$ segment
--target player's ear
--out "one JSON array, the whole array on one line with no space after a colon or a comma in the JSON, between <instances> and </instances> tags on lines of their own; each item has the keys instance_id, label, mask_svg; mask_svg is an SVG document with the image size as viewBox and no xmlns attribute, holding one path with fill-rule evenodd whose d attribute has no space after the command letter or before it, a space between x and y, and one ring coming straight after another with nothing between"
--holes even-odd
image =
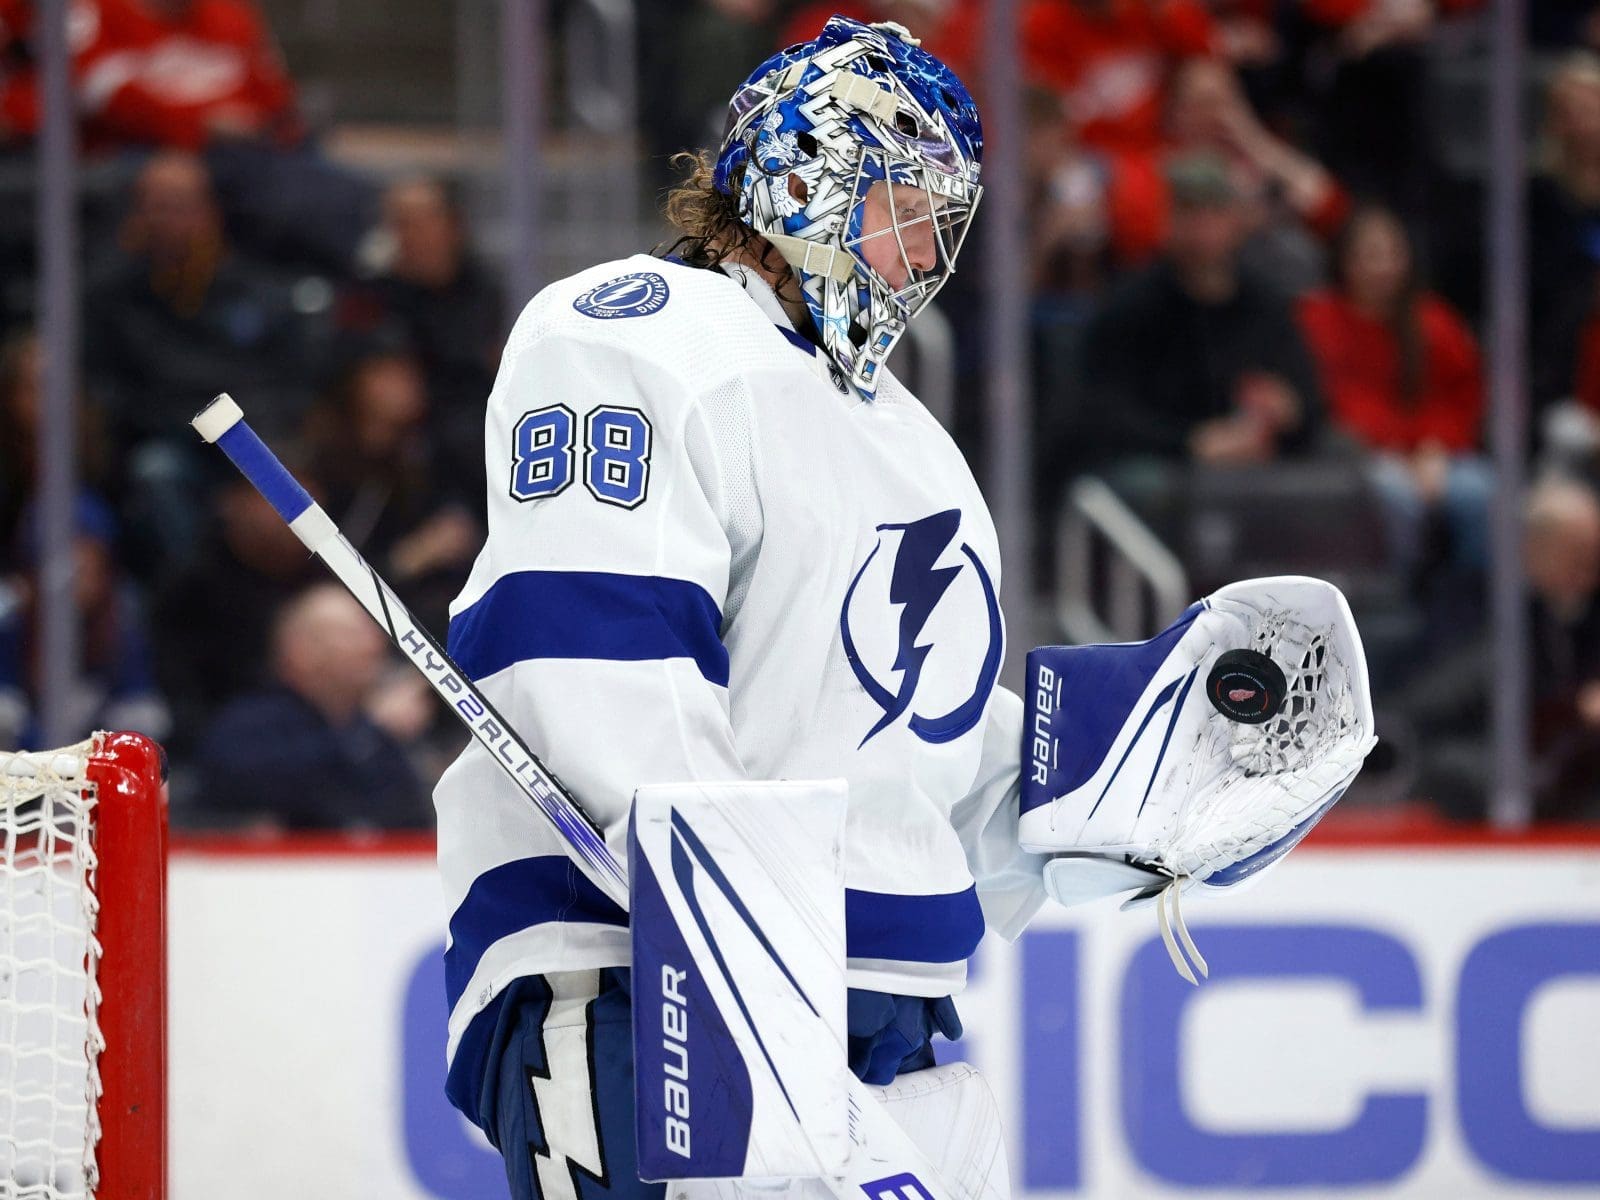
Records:
<instances>
[{"instance_id":1,"label":"player's ear","mask_svg":"<svg viewBox=\"0 0 1600 1200\"><path fill-rule=\"evenodd\" d=\"M787 189L791 197L802 206L807 203L809 196L809 188L805 180L796 172L791 172L787 181Z\"/></svg>"}]
</instances>

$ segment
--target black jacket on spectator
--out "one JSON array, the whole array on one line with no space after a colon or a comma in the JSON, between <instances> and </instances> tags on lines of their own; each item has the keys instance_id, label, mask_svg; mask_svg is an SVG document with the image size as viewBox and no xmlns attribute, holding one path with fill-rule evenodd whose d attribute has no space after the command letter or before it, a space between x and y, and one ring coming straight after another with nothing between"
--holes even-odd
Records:
<instances>
[{"instance_id":1,"label":"black jacket on spectator","mask_svg":"<svg viewBox=\"0 0 1600 1200\"><path fill-rule=\"evenodd\" d=\"M1160 261L1123 281L1091 320L1085 333L1084 364L1087 402L1081 415L1078 454L1093 459L1146 455L1177 459L1185 457L1190 434L1203 421L1232 414L1238 381L1251 371L1278 375L1293 388L1302 403L1302 423L1280 443L1285 450L1301 450L1312 444L1321 422L1321 406L1314 364L1296 325L1290 299L1245 271L1232 298L1220 304L1200 304L1181 288L1172 266Z\"/></svg>"},{"instance_id":2,"label":"black jacket on spectator","mask_svg":"<svg viewBox=\"0 0 1600 1200\"><path fill-rule=\"evenodd\" d=\"M93 391L103 400L112 436L123 447L148 438L191 439L188 422L217 392L235 387L250 398L253 422L261 429L281 428L296 415L310 371L304 323L294 310L289 287L263 267L235 256L226 256L197 298L182 300L158 293L146 262L126 259L99 281L88 295L84 347Z\"/></svg>"},{"instance_id":3,"label":"black jacket on spectator","mask_svg":"<svg viewBox=\"0 0 1600 1200\"><path fill-rule=\"evenodd\" d=\"M293 830L379 829L428 829L434 819L428 793L394 739L362 714L343 727L333 727L319 711L286 687L273 687L232 702L216 717L199 745L198 793L180 818L196 825L230 827L266 819Z\"/></svg>"},{"instance_id":4,"label":"black jacket on spectator","mask_svg":"<svg viewBox=\"0 0 1600 1200\"><path fill-rule=\"evenodd\" d=\"M1600 210L1585 208L1548 175L1531 179L1527 195L1528 263L1528 307L1531 385L1534 402L1538 407L1571 396L1574 390L1581 329L1595 307L1600 281Z\"/></svg>"},{"instance_id":5,"label":"black jacket on spectator","mask_svg":"<svg viewBox=\"0 0 1600 1200\"><path fill-rule=\"evenodd\" d=\"M505 333L502 327L503 295L500 282L483 266L468 257L454 281L444 287L430 288L392 276L380 276L346 298L341 321L356 332L386 329L399 334L416 355L424 371L431 403L429 426L435 441L435 453L458 478L461 490L473 497L472 511L480 511L484 486L482 452L484 406L494 381Z\"/></svg>"},{"instance_id":6,"label":"black jacket on spectator","mask_svg":"<svg viewBox=\"0 0 1600 1200\"><path fill-rule=\"evenodd\" d=\"M1578 695L1585 685L1600 681L1600 600L1572 619L1562 621L1535 597L1527 606L1530 635L1534 802L1538 821L1600 818L1600 735L1584 723L1578 711ZM1492 775L1490 747L1482 732L1488 727L1495 668L1492 639L1485 634L1446 656L1428 659L1415 677L1390 700L1395 712L1403 715L1413 727L1419 760L1418 792L1455 818L1481 820L1487 816L1487 783Z\"/></svg>"},{"instance_id":7,"label":"black jacket on spectator","mask_svg":"<svg viewBox=\"0 0 1600 1200\"><path fill-rule=\"evenodd\" d=\"M307 556L303 571L287 577L271 577L240 561L220 535L209 537L191 564L157 593L154 612L156 674L176 716L170 749L182 753L200 736L207 720L227 702L267 682L272 623L281 606L308 584L322 578L320 563Z\"/></svg>"},{"instance_id":8,"label":"black jacket on spectator","mask_svg":"<svg viewBox=\"0 0 1600 1200\"><path fill-rule=\"evenodd\" d=\"M444 287L430 288L390 276L378 277L371 285L375 297L386 314L398 322L422 364L434 402L443 408L460 402L482 406L492 386L503 341L501 318L503 297L499 281L473 259L465 259L457 278Z\"/></svg>"}]
</instances>

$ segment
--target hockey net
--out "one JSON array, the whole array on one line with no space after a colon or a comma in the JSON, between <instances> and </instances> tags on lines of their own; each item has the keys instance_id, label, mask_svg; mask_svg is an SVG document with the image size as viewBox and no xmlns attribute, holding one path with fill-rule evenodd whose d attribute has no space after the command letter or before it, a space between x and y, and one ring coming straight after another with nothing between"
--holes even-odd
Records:
<instances>
[{"instance_id":1,"label":"hockey net","mask_svg":"<svg viewBox=\"0 0 1600 1200\"><path fill-rule=\"evenodd\" d=\"M166 823L160 750L137 734L99 734L76 746L34 754L0 754L0 1200L161 1200L165 1190L165 879Z\"/></svg>"}]
</instances>

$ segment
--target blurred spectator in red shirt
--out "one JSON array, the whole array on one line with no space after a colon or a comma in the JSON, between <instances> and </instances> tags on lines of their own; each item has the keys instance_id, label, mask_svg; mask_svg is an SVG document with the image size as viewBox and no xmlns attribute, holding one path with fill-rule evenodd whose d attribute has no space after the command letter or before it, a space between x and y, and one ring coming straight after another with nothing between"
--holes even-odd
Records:
<instances>
[{"instance_id":1,"label":"blurred spectator in red shirt","mask_svg":"<svg viewBox=\"0 0 1600 1200\"><path fill-rule=\"evenodd\" d=\"M1033 0L1023 9L1020 39L1030 81L1054 89L1063 96L1066 114L1086 145L1111 153L1155 150L1160 140L1163 99L1170 71L1182 59L1218 53L1223 49L1218 32L1205 6L1195 0Z\"/></svg>"},{"instance_id":2,"label":"blurred spectator in red shirt","mask_svg":"<svg viewBox=\"0 0 1600 1200\"><path fill-rule=\"evenodd\" d=\"M73 0L69 21L75 90L89 142L201 148L217 137L264 137L287 145L299 141L305 131L295 113L293 88L256 5L249 0ZM0 87L0 112L5 126L17 135L33 136L40 120L36 73L29 67L9 73ZM35 0L0 0L0 23L24 43L34 39Z\"/></svg>"},{"instance_id":3,"label":"blurred spectator in red shirt","mask_svg":"<svg viewBox=\"0 0 1600 1200\"><path fill-rule=\"evenodd\" d=\"M1332 422L1376 454L1371 468L1389 518L1396 562L1408 570L1420 565L1430 520L1443 521L1452 559L1461 566L1480 570L1487 562L1487 516L1494 480L1487 461L1477 452L1483 404L1479 351L1464 320L1441 297L1421 289L1406 229L1390 210L1369 207L1355 214L1337 247L1332 288L1306 297L1300 304L1300 321L1317 360Z\"/></svg>"},{"instance_id":4,"label":"blurred spectator in red shirt","mask_svg":"<svg viewBox=\"0 0 1600 1200\"><path fill-rule=\"evenodd\" d=\"M786 46L815 39L830 16L841 15L866 23L889 21L900 24L921 41L921 47L951 67L969 88L975 88L983 53L982 6L980 0L874 0L832 3L825 0L821 3L803 3L785 22L779 44Z\"/></svg>"},{"instance_id":5,"label":"blurred spectator in red shirt","mask_svg":"<svg viewBox=\"0 0 1600 1200\"><path fill-rule=\"evenodd\" d=\"M203 153L234 239L277 261L342 273L350 267L358 244L373 222L375 191L368 182L326 161L311 140L296 110L294 88L254 0L73 0L69 25L79 117L88 149L164 148ZM0 0L0 137L32 138L39 121L36 69L32 59L35 0ZM15 34L10 53L5 53L5 30Z\"/></svg>"}]
</instances>

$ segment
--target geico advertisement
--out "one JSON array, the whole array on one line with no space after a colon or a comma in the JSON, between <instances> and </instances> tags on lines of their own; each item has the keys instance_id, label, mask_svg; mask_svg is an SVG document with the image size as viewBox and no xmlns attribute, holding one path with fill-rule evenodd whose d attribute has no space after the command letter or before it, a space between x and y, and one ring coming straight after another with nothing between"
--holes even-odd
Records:
<instances>
[{"instance_id":1,"label":"geico advertisement","mask_svg":"<svg viewBox=\"0 0 1600 1200\"><path fill-rule=\"evenodd\" d=\"M1034 1196L1089 1197L1248 1195L1441 1197L1571 1196L1600 1188L1600 849L1309 849L1302 849L1245 894L1185 903L1185 916L1212 975L1199 989L1178 979L1160 940L1154 910L1046 910L1017 945L986 941L959 1006L968 1036L953 1048L986 1071L1008 1119L1013 1192ZM421 854L250 856L188 851L175 857L171 883L172 1194L178 1200L280 1200L284 1195L475 1200L506 1195L498 1156L443 1100L442 903L429 858Z\"/></svg>"}]
</instances>

